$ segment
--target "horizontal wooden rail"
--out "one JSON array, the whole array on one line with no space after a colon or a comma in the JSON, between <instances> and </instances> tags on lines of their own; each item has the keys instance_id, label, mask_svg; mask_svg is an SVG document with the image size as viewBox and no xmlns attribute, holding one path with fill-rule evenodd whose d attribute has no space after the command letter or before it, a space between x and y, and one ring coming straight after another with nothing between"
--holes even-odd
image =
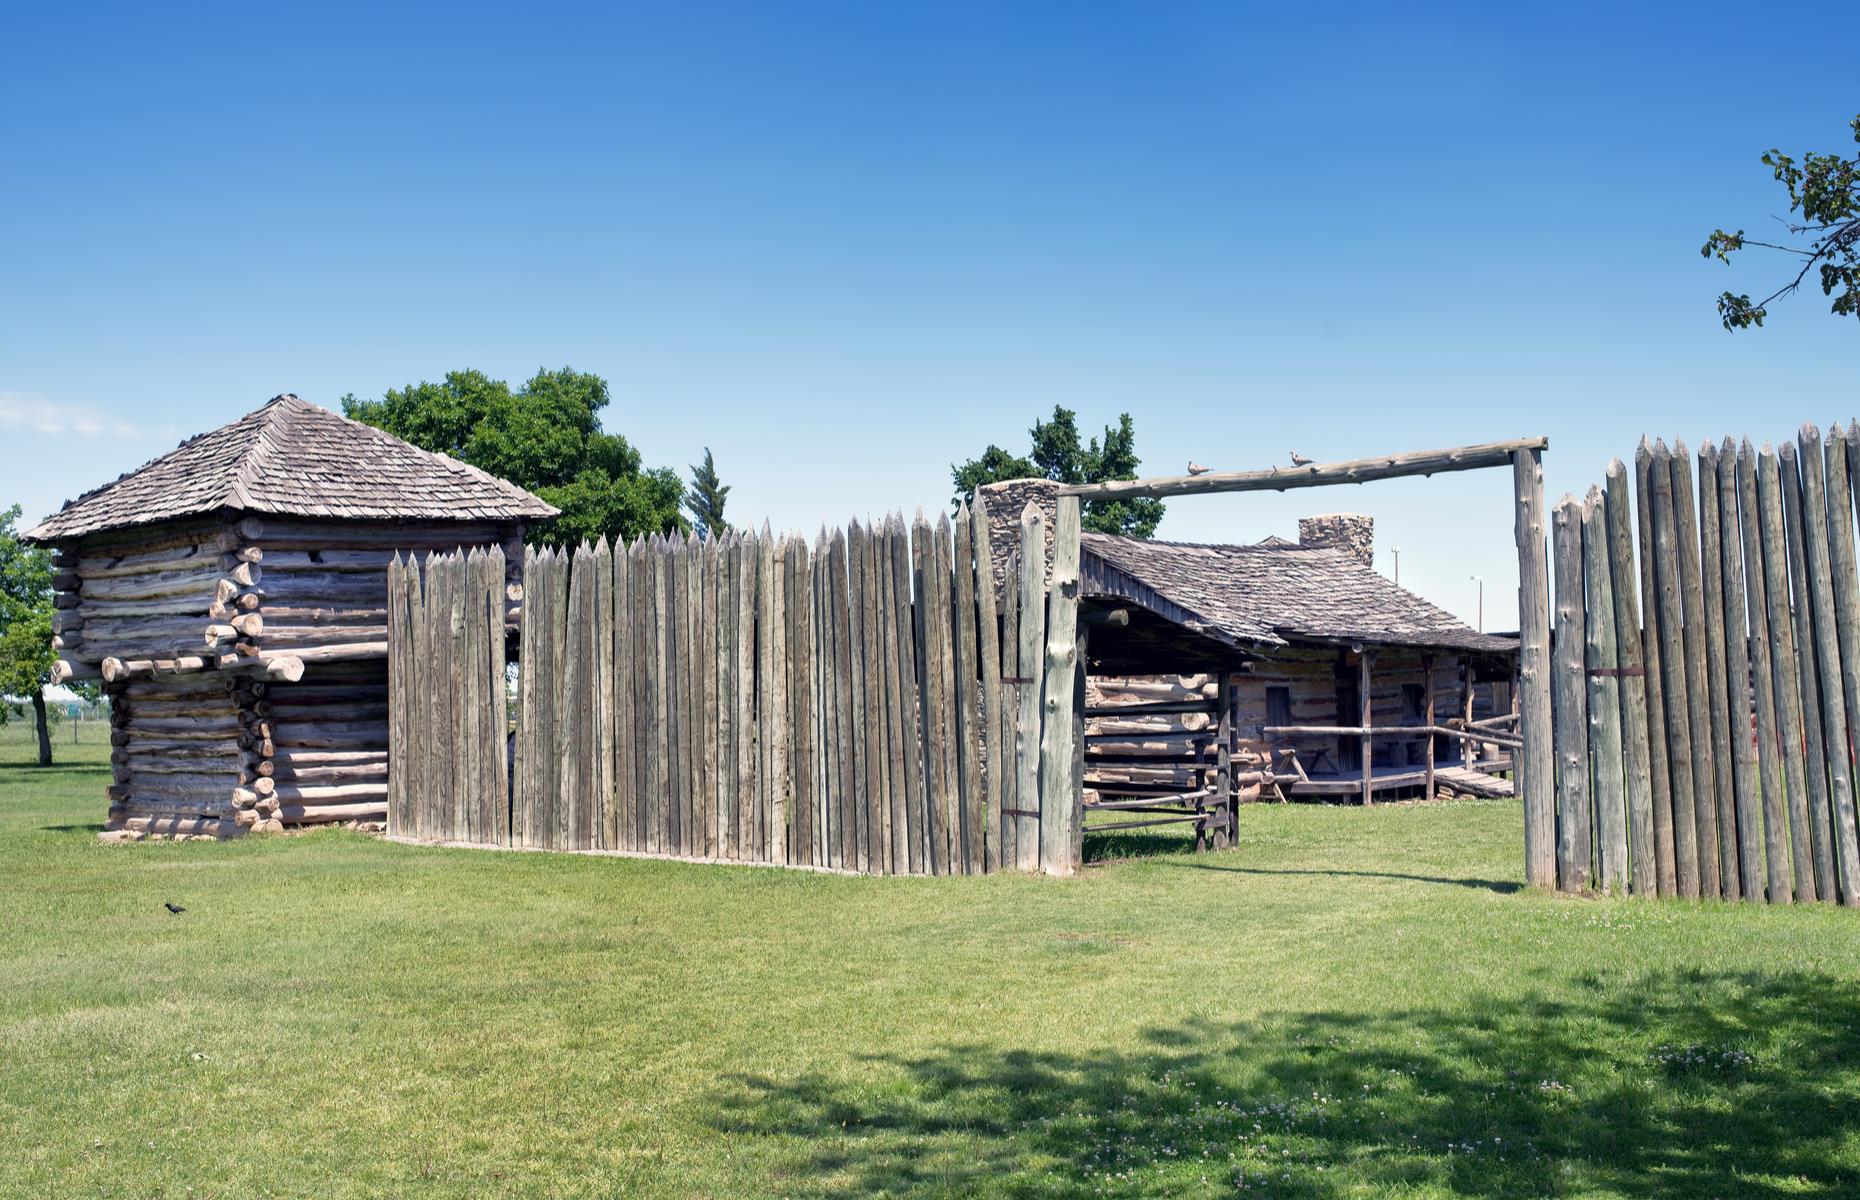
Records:
<instances>
[{"instance_id":1,"label":"horizontal wooden rail","mask_svg":"<svg viewBox=\"0 0 1860 1200\"><path fill-rule=\"evenodd\" d=\"M1137 703L1124 705L1087 706L1084 715L1089 718L1096 717L1120 717L1144 715L1169 715L1217 712L1218 704L1215 700L1198 700L1194 701L1170 701Z\"/></svg>"},{"instance_id":2,"label":"horizontal wooden rail","mask_svg":"<svg viewBox=\"0 0 1860 1200\"><path fill-rule=\"evenodd\" d=\"M1058 494L1095 501L1143 497L1151 498L1250 491L1282 491L1294 488L1365 482L1374 480L1508 466L1514 452L1546 450L1548 438L1536 437L1453 448L1430 450L1340 462L1308 464L1251 471L1225 472L1073 485L1058 489Z\"/></svg>"},{"instance_id":3,"label":"horizontal wooden rail","mask_svg":"<svg viewBox=\"0 0 1860 1200\"><path fill-rule=\"evenodd\" d=\"M1093 801L1085 805L1088 811L1153 808L1157 811L1168 811L1167 806L1183 806L1214 798L1217 793L1213 788L1194 792L1183 792L1160 795L1149 795L1114 801Z\"/></svg>"},{"instance_id":4,"label":"horizontal wooden rail","mask_svg":"<svg viewBox=\"0 0 1860 1200\"><path fill-rule=\"evenodd\" d=\"M1212 747L1191 753L1142 755L1136 754L1099 752L1087 749L1083 762L1087 770L1106 768L1141 768L1168 769L1175 765L1188 770L1190 763L1196 769L1210 769L1216 766L1218 758Z\"/></svg>"},{"instance_id":5,"label":"horizontal wooden rail","mask_svg":"<svg viewBox=\"0 0 1860 1200\"><path fill-rule=\"evenodd\" d=\"M1437 725L1374 726L1270 726L1262 727L1262 732L1269 737L1340 736L1382 738L1436 735L1512 747L1521 746L1521 739L1476 728L1459 728Z\"/></svg>"}]
</instances>

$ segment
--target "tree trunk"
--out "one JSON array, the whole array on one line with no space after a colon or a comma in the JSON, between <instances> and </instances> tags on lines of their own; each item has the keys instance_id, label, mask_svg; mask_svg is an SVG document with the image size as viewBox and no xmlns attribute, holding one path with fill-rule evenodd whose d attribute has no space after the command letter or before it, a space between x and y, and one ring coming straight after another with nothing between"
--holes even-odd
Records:
<instances>
[{"instance_id":1,"label":"tree trunk","mask_svg":"<svg viewBox=\"0 0 1860 1200\"><path fill-rule=\"evenodd\" d=\"M32 695L38 745L38 760L40 766L51 766L53 762L47 710L42 688L34 688Z\"/></svg>"}]
</instances>

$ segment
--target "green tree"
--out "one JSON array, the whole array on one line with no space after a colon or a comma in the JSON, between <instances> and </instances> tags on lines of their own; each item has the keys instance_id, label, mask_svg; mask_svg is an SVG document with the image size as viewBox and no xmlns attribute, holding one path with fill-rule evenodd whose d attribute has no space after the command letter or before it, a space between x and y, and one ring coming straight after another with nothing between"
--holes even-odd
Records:
<instances>
[{"instance_id":1,"label":"green tree","mask_svg":"<svg viewBox=\"0 0 1860 1200\"><path fill-rule=\"evenodd\" d=\"M47 709L43 693L56 657L51 644L53 604L51 556L44 550L19 541L16 525L22 509L16 504L0 515L0 694L26 697L32 706L37 732L39 765L46 766L53 764ZM0 705L0 724L6 720L6 708Z\"/></svg>"},{"instance_id":2,"label":"green tree","mask_svg":"<svg viewBox=\"0 0 1860 1200\"><path fill-rule=\"evenodd\" d=\"M1798 273L1764 299L1754 303L1749 295L1724 291L1717 300L1718 313L1727 331L1763 325L1770 304L1795 291L1811 272L1816 272L1823 294L1834 297L1830 308L1835 315L1860 317L1860 153L1850 158L1808 152L1799 160L1774 148L1761 157L1788 193L1791 217L1778 219L1790 236L1804 241L1793 245L1747 239L1741 228L1735 234L1715 229L1701 248L1702 256L1729 263L1731 254L1752 245L1799 257ZM1850 122L1856 144L1860 142L1860 115Z\"/></svg>"},{"instance_id":3,"label":"green tree","mask_svg":"<svg viewBox=\"0 0 1860 1200\"><path fill-rule=\"evenodd\" d=\"M449 372L441 383L425 382L386 392L379 401L342 397L344 414L429 450L445 453L523 487L562 510L560 517L533 526L528 539L536 545L569 545L597 537L630 538L654 532L683 531L687 526L679 510L685 489L671 468L644 468L640 454L622 435L602 431L598 413L611 402L607 383L598 376L568 369L541 370L518 390L475 370Z\"/></svg>"},{"instance_id":4,"label":"green tree","mask_svg":"<svg viewBox=\"0 0 1860 1200\"><path fill-rule=\"evenodd\" d=\"M1051 420L1037 420L1029 431L1031 448L1026 456L1015 455L991 443L979 457L951 467L955 491L952 508L971 498L980 485L1014 479L1043 478L1066 484L1092 483L1136 478L1140 460L1134 449L1134 432L1130 414L1121 414L1116 425L1104 428L1103 436L1082 444L1075 412L1056 405ZM1081 514L1081 527L1099 532L1141 538L1152 537L1166 510L1162 502L1148 497L1125 500L1085 502Z\"/></svg>"},{"instance_id":5,"label":"green tree","mask_svg":"<svg viewBox=\"0 0 1860 1200\"><path fill-rule=\"evenodd\" d=\"M692 481L684 496L684 504L698 528L708 537L715 537L729 532L731 527L724 518L725 503L731 486L721 483L710 448L705 446L703 463L691 466Z\"/></svg>"}]
</instances>

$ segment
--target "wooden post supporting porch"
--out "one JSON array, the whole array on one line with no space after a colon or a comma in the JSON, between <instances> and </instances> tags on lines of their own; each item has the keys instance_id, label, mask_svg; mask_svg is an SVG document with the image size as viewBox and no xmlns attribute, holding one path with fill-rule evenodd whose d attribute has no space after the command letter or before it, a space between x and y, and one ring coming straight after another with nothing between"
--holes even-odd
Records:
<instances>
[{"instance_id":1,"label":"wooden post supporting porch","mask_svg":"<svg viewBox=\"0 0 1860 1200\"><path fill-rule=\"evenodd\" d=\"M1430 653L1422 655L1425 695L1425 719L1428 726L1436 726L1436 708L1434 682L1434 656ZM1436 799L1435 760L1435 735L1431 733L1426 737L1425 752L1425 768L1426 774L1424 798L1429 801Z\"/></svg>"},{"instance_id":2,"label":"wooden post supporting porch","mask_svg":"<svg viewBox=\"0 0 1860 1200\"><path fill-rule=\"evenodd\" d=\"M1369 730L1373 727L1372 668L1375 653L1366 647L1359 650L1359 690L1360 726L1363 731L1360 737L1361 795L1364 806L1373 806L1373 746Z\"/></svg>"},{"instance_id":3,"label":"wooden post supporting porch","mask_svg":"<svg viewBox=\"0 0 1860 1200\"><path fill-rule=\"evenodd\" d=\"M1460 715L1464 727L1471 731L1474 709L1474 665L1471 656L1462 659L1461 674ZM1474 748L1476 744L1470 734L1460 742L1461 766L1472 770L1475 760Z\"/></svg>"}]
</instances>

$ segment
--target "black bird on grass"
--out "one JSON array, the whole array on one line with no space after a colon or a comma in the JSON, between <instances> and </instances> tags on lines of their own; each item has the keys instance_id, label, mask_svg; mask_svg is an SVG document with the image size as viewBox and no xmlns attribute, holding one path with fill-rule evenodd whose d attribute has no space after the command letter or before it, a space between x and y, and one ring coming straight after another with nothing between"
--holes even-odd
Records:
<instances>
[{"instance_id":1,"label":"black bird on grass","mask_svg":"<svg viewBox=\"0 0 1860 1200\"><path fill-rule=\"evenodd\" d=\"M171 902L164 902L164 906L171 914L178 915L187 911L185 907L177 905Z\"/></svg>"}]
</instances>

